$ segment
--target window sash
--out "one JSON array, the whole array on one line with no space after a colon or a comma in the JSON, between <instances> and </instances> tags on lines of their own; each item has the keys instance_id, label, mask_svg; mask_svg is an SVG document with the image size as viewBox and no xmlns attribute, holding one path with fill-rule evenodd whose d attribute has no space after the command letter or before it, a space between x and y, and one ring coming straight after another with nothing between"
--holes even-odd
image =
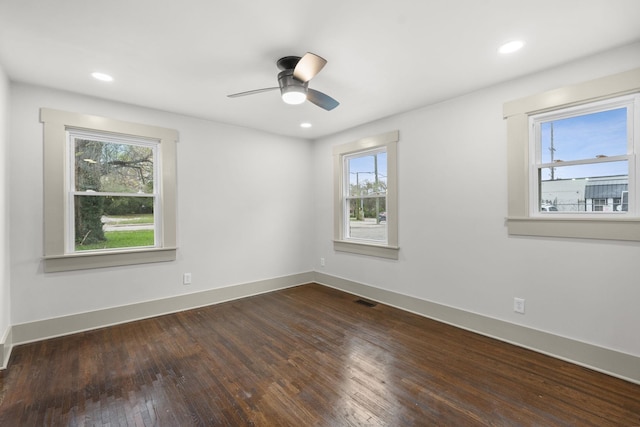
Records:
<instances>
[{"instance_id":1,"label":"window sash","mask_svg":"<svg viewBox=\"0 0 640 427\"><path fill-rule=\"evenodd\" d=\"M88 132L83 130L71 128L67 128L67 139L68 175L67 182L70 191L76 191L75 158L75 148L76 140L92 140L104 143L118 145L125 145L150 148L152 152L153 162L153 189L151 194L158 195L161 194L160 164L161 164L160 154L161 150L159 148L160 142L157 140L138 138L124 135L114 136L99 132ZM137 194L139 193L124 192L116 192L122 194ZM144 194L150 194L145 192Z\"/></svg>"},{"instance_id":2,"label":"window sash","mask_svg":"<svg viewBox=\"0 0 640 427\"><path fill-rule=\"evenodd\" d=\"M376 157L382 154L387 154L386 147L369 150L365 150L350 154L343 155L343 176L344 180L343 195L346 197L363 197L375 194L381 194L379 193L367 193L366 195L356 194L355 195L351 194L351 174L356 173L375 174L376 171L366 171L352 172L350 168L350 161L355 159L376 156ZM385 164L385 169L387 169L387 164ZM386 175L384 181L386 185ZM365 182L369 180L362 180ZM384 161L388 163L388 160ZM386 194L386 189L384 193Z\"/></svg>"},{"instance_id":3,"label":"window sash","mask_svg":"<svg viewBox=\"0 0 640 427\"><path fill-rule=\"evenodd\" d=\"M384 195L377 195L357 197L352 196L345 198L343 208L344 206L344 239L347 240L367 242L378 244L388 244L389 237L388 236L387 223L384 224L384 238L380 239L354 236L351 229L351 217L350 213L351 209L351 202L355 201L358 206L360 201L363 203L368 200L384 200L385 205L386 207L386 194ZM386 212L386 208L376 213L376 226L381 226L377 218L381 212Z\"/></svg>"},{"instance_id":4,"label":"window sash","mask_svg":"<svg viewBox=\"0 0 640 427\"><path fill-rule=\"evenodd\" d=\"M65 246L66 246L66 254L84 254L92 252L96 253L113 251L132 250L144 248L161 248L163 243L161 229L161 221L162 215L160 201L160 197L152 194L111 193L89 192L69 192L68 203L68 211L67 218L68 222ZM74 213L76 196L97 197L123 197L153 199L153 229L154 241L153 245L129 246L123 246L115 248L97 249L90 249L76 250L76 219Z\"/></svg>"}]
</instances>

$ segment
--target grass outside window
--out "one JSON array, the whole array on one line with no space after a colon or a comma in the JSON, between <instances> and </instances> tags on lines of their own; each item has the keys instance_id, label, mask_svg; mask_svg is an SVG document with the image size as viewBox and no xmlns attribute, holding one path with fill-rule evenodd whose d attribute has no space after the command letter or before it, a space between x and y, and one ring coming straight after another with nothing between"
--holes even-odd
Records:
<instances>
[{"instance_id":1,"label":"grass outside window","mask_svg":"<svg viewBox=\"0 0 640 427\"><path fill-rule=\"evenodd\" d=\"M105 230L104 234L106 241L92 244L76 244L75 251L103 250L108 249L154 246L153 214L138 214L133 215L104 216L102 220L104 227L111 231ZM140 229L137 227L145 227Z\"/></svg>"}]
</instances>

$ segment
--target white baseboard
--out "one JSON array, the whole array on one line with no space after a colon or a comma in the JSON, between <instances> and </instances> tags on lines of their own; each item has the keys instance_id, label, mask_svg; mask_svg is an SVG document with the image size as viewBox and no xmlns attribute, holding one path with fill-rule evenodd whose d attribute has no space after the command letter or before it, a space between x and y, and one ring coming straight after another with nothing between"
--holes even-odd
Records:
<instances>
[{"instance_id":1,"label":"white baseboard","mask_svg":"<svg viewBox=\"0 0 640 427\"><path fill-rule=\"evenodd\" d=\"M448 324L535 351L635 383L640 384L640 357L635 356L541 331L424 300L318 272L315 271L314 282L328 286Z\"/></svg>"},{"instance_id":2,"label":"white baseboard","mask_svg":"<svg viewBox=\"0 0 640 427\"><path fill-rule=\"evenodd\" d=\"M6 369L10 356L13 347L12 328L10 325L5 332L0 343L0 370Z\"/></svg>"},{"instance_id":3,"label":"white baseboard","mask_svg":"<svg viewBox=\"0 0 640 427\"><path fill-rule=\"evenodd\" d=\"M307 272L283 277L264 280L140 303L14 325L8 328L0 345L0 369L6 368L12 348L17 345L158 316L251 296L308 283L314 282L331 287L464 329L529 349L629 381L640 384L640 357L631 355L473 313L318 272Z\"/></svg>"},{"instance_id":4,"label":"white baseboard","mask_svg":"<svg viewBox=\"0 0 640 427\"><path fill-rule=\"evenodd\" d=\"M163 315L251 296L308 283L313 282L313 272L307 272L292 275L231 286L156 300L54 318L14 325L11 327L12 345L17 345L100 328Z\"/></svg>"}]
</instances>

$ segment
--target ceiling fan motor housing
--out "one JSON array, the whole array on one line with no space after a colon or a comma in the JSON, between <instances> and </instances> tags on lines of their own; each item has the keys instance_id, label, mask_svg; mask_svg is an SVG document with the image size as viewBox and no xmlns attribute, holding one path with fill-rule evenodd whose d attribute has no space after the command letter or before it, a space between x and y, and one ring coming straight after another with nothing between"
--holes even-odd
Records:
<instances>
[{"instance_id":1,"label":"ceiling fan motor housing","mask_svg":"<svg viewBox=\"0 0 640 427\"><path fill-rule=\"evenodd\" d=\"M281 92L281 95L284 101L291 104L299 104L305 101L307 97L308 82L302 82L293 76L293 69L287 69L278 73L278 81Z\"/></svg>"},{"instance_id":2,"label":"ceiling fan motor housing","mask_svg":"<svg viewBox=\"0 0 640 427\"><path fill-rule=\"evenodd\" d=\"M293 70L301 59L301 57L297 56L287 56L279 59L276 64L279 69L283 71L288 70Z\"/></svg>"}]
</instances>

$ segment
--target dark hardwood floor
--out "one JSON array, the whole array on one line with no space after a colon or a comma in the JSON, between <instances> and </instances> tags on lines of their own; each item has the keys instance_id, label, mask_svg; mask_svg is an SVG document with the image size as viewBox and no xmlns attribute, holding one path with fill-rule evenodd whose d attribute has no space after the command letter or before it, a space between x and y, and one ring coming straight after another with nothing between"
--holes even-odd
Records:
<instances>
[{"instance_id":1,"label":"dark hardwood floor","mask_svg":"<svg viewBox=\"0 0 640 427\"><path fill-rule=\"evenodd\" d=\"M315 284L311 284L213 306L15 347L7 370L0 374L0 426L88 425L139 426L229 425L288 426L414 425L581 426L640 426L640 386L536 353L379 304L372 308L355 302L358 297Z\"/></svg>"}]
</instances>

